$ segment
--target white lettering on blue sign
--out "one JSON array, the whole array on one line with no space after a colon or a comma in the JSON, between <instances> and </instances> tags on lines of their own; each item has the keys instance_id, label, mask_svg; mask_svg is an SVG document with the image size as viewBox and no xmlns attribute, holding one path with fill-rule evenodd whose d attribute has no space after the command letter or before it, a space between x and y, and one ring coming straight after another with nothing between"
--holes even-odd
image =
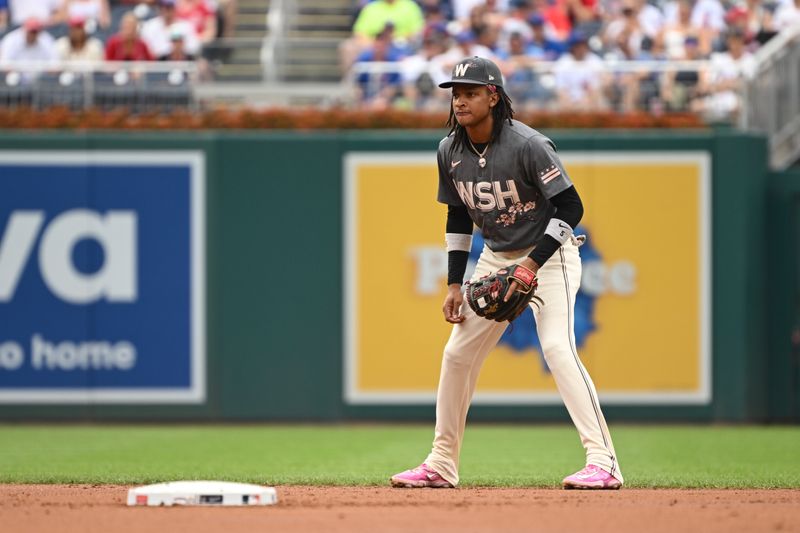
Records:
<instances>
[{"instance_id":1,"label":"white lettering on blue sign","mask_svg":"<svg viewBox=\"0 0 800 533\"><path fill-rule=\"evenodd\" d=\"M101 371L128 371L133 369L137 360L137 350L133 343L126 341L113 342L93 340L81 342L64 341L58 342L47 340L41 334L37 333L31 337L29 368L38 371L84 371L88 370ZM25 362L25 351L19 343L12 341L0 342L0 371L19 371Z\"/></svg>"},{"instance_id":2,"label":"white lettering on blue sign","mask_svg":"<svg viewBox=\"0 0 800 533\"><path fill-rule=\"evenodd\" d=\"M66 302L74 304L90 304L105 297L109 302L135 302L138 296L137 275L137 214L133 211L110 211L105 215L85 209L74 209L65 212L54 218L43 231L38 256L40 271L45 282L52 293ZM12 212L0 244L0 302L7 302L13 299L21 275L28 261L45 217L42 211L20 211ZM96 273L86 274L76 269L72 259L72 252L78 241L92 239L102 247L104 254L103 266Z\"/></svg>"},{"instance_id":3,"label":"white lettering on blue sign","mask_svg":"<svg viewBox=\"0 0 800 533\"><path fill-rule=\"evenodd\" d=\"M0 343L0 370L7 370L11 371L19 369L24 362L24 355L22 347L18 343L11 341Z\"/></svg>"},{"instance_id":4,"label":"white lettering on blue sign","mask_svg":"<svg viewBox=\"0 0 800 533\"><path fill-rule=\"evenodd\" d=\"M31 340L31 365L32 369L65 370L129 370L135 365L136 357L136 349L131 343L124 341L113 343L105 341L89 341L78 343L66 341L58 343L48 341L36 333Z\"/></svg>"}]
</instances>

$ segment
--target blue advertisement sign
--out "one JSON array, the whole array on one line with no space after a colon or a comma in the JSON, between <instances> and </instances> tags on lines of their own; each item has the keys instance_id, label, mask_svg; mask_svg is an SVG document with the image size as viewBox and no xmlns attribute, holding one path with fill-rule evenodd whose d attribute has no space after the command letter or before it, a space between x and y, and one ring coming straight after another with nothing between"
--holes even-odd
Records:
<instances>
[{"instance_id":1,"label":"blue advertisement sign","mask_svg":"<svg viewBox=\"0 0 800 533\"><path fill-rule=\"evenodd\" d=\"M205 400L205 243L204 157L201 152L57 152L0 152L0 403L199 403Z\"/></svg>"}]
</instances>

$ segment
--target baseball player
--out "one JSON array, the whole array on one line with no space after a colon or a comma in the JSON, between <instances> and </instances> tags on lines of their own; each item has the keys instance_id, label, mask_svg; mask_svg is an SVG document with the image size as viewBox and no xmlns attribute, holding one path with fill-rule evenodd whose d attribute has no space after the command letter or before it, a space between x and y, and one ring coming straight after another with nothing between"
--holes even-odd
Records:
<instances>
[{"instance_id":1,"label":"baseball player","mask_svg":"<svg viewBox=\"0 0 800 533\"><path fill-rule=\"evenodd\" d=\"M551 139L514 119L510 100L504 90L501 72L493 62L478 56L462 60L453 67L451 79L438 86L453 89L448 136L440 142L437 155L439 175L438 201L447 204L446 239L448 254L448 293L443 306L444 319L454 326L444 350L436 406L436 425L432 451L420 466L391 477L393 487L455 487L459 481L458 465L467 412L483 362L509 324L480 318L464 301L462 286L469 254L473 224L481 229L485 242L471 282L490 274L516 268L535 274L538 285L531 303L544 356L586 452L586 467L562 480L564 488L619 489L624 481L593 382L577 355L574 332L574 305L581 277L581 263L578 248L583 239L572 234L583 215L583 205L563 166ZM506 293L505 300L519 286L515 280Z\"/></svg>"}]
</instances>

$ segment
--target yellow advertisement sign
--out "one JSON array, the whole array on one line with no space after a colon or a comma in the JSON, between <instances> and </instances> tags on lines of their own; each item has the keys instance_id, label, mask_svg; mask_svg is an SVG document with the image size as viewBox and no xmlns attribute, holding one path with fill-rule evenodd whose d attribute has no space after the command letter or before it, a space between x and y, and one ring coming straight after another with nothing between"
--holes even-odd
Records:
<instances>
[{"instance_id":1,"label":"yellow advertisement sign","mask_svg":"<svg viewBox=\"0 0 800 533\"><path fill-rule=\"evenodd\" d=\"M585 214L577 232L588 235L587 243L580 248L583 272L575 313L575 329L580 357L592 376L604 404L705 404L711 400L710 299L710 157L704 152L563 152L561 157L584 203ZM445 206L435 202L438 184L435 153L349 153L345 159L345 247L346 273L345 400L352 404L434 403L442 352L452 326L444 321L441 308L446 293L447 257L444 242ZM494 404L547 404L561 401L540 351L532 314L528 311L509 328L483 366L473 403ZM476 233L470 262L477 259L481 238Z\"/></svg>"}]
</instances>

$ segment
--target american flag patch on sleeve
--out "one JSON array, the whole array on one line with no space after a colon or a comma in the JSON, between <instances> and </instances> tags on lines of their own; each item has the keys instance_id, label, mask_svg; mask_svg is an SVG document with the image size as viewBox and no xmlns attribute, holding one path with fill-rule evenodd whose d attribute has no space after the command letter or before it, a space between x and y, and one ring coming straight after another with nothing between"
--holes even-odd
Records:
<instances>
[{"instance_id":1,"label":"american flag patch on sleeve","mask_svg":"<svg viewBox=\"0 0 800 533\"><path fill-rule=\"evenodd\" d=\"M547 167L543 170L538 173L538 175L541 180L543 184L546 184L560 176L561 176L561 172L559 168L554 164Z\"/></svg>"}]
</instances>

